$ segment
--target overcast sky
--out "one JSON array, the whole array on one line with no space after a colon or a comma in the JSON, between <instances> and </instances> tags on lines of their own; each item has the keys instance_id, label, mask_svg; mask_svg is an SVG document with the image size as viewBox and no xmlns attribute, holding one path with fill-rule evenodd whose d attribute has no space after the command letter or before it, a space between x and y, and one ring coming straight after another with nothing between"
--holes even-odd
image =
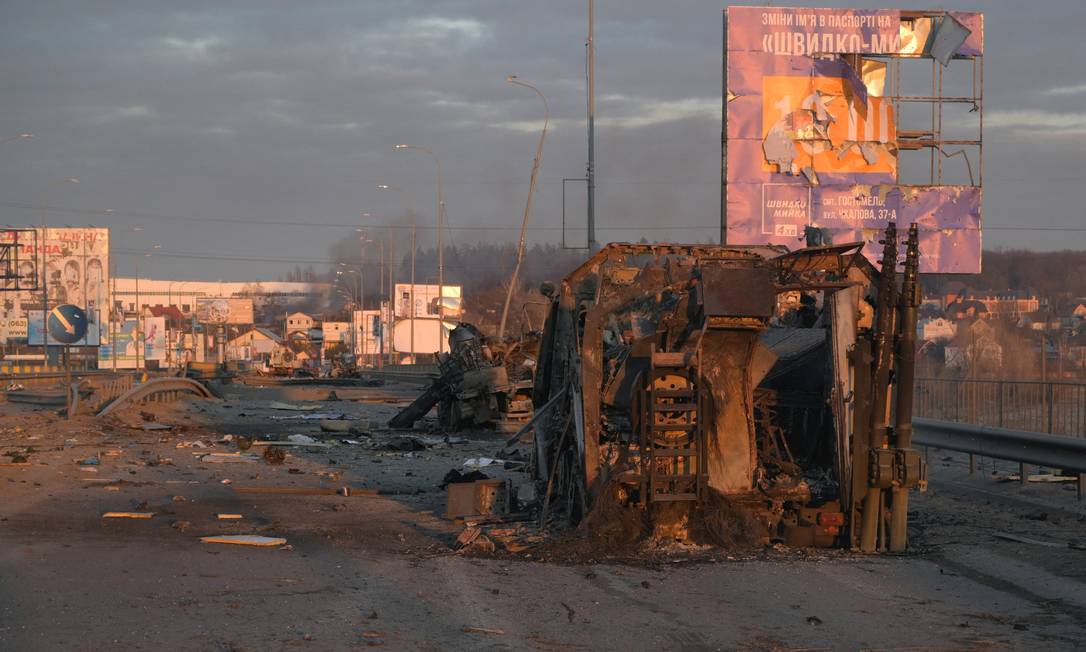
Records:
<instances>
[{"instance_id":1,"label":"overcast sky","mask_svg":"<svg viewBox=\"0 0 1086 652\"><path fill-rule=\"evenodd\" d=\"M504 83L511 72L538 86L549 98L552 115L528 243L559 240L562 177L583 177L586 153L584 132L586 3L556 1L214 1L34 2L6 3L0 23L0 138L33 131L33 140L0 143L0 224L37 225L45 187L49 224L112 226L115 252L155 251L141 266L156 277L244 279L282 274L288 264L266 260L324 260L333 240L355 236L352 225L401 223L410 205L420 214L420 241L433 242L434 164L422 152L392 150L400 141L433 148L444 165L448 222L452 243L516 238L542 115L541 100L530 90ZM721 3L602 0L597 1L597 159L599 240L704 240L716 237L719 209ZM1086 172L1086 67L1081 66L1086 3L973 2L956 7L986 13L984 207L985 247L1086 248L1086 231L1043 231L1036 227L1086 227L1082 196ZM569 220L584 226L583 189L570 185ZM134 253L114 254L122 275L131 274ZM817 1L802 6L880 6L876 3ZM80 185L51 183L68 175L81 178ZM379 182L399 186L403 192L378 191Z\"/></svg>"}]
</instances>

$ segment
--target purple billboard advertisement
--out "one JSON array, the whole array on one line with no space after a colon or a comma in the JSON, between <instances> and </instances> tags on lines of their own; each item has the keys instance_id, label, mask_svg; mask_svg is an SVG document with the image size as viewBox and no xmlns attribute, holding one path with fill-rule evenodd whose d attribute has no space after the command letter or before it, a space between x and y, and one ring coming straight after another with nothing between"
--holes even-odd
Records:
<instances>
[{"instance_id":1,"label":"purple billboard advertisement","mask_svg":"<svg viewBox=\"0 0 1086 652\"><path fill-rule=\"evenodd\" d=\"M889 93L888 64L895 57L932 57L945 65L952 58L982 55L983 23L981 14L769 7L731 7L727 9L726 60L726 125L727 243L732 244L782 244L794 249L814 237L818 243L865 241L875 245L887 222L896 221L902 228L914 222L921 227L922 272L978 273L981 261L981 187L971 185L900 185L899 180L899 141L897 111L902 92ZM919 146L940 149L942 143L934 132ZM873 258L877 247L869 245L864 251ZM915 140L915 132L901 132Z\"/></svg>"}]
</instances>

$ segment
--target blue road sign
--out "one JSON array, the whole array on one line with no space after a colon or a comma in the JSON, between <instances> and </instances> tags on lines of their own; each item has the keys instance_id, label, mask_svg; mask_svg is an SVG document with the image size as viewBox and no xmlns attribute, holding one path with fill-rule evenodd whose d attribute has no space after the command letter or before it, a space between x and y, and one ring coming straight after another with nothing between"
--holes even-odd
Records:
<instances>
[{"instance_id":1,"label":"blue road sign","mask_svg":"<svg viewBox=\"0 0 1086 652\"><path fill-rule=\"evenodd\" d=\"M47 324L49 335L55 340L64 344L72 344L79 341L86 335L88 322L86 313L77 306L69 304L62 304L52 309L49 314Z\"/></svg>"}]
</instances>

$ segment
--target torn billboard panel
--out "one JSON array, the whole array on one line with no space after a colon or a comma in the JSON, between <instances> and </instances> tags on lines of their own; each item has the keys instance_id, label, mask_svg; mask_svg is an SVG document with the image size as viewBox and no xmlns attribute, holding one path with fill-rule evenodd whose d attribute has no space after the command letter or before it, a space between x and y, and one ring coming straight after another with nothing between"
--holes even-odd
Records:
<instances>
[{"instance_id":1,"label":"torn billboard panel","mask_svg":"<svg viewBox=\"0 0 1086 652\"><path fill-rule=\"evenodd\" d=\"M917 222L921 227L922 272L980 272L980 217L981 193L980 186L900 185L897 105L903 97L899 88L891 89L887 64L895 57L933 57L945 63L952 58L982 55L983 21L981 14L882 10L818 9L772 7L729 7L726 15L726 124L727 244L783 244L792 248L808 243L814 230L820 243L867 240L866 254L876 256L877 237L888 221ZM934 128L924 144L942 152L939 132Z\"/></svg>"}]
</instances>

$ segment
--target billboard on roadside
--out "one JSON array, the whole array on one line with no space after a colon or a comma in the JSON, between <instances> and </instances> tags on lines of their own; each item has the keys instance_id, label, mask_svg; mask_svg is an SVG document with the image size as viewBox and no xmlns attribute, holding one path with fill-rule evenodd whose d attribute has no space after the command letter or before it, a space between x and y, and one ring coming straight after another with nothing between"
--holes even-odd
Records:
<instances>
[{"instance_id":1,"label":"billboard on roadside","mask_svg":"<svg viewBox=\"0 0 1086 652\"><path fill-rule=\"evenodd\" d=\"M38 286L36 291L22 290L1 293L0 318L28 319L26 336L30 345L42 345L42 285L44 280L47 308L51 309L61 304L72 304L84 309L88 319L87 335L71 346L98 346L101 327L108 320L109 286L109 229L94 227L65 227L61 228L34 229L36 235L32 238L25 233L0 230L0 243L19 243L18 266L11 271L20 277L20 285ZM61 345L50 338L49 345Z\"/></svg>"},{"instance_id":2,"label":"billboard on roadside","mask_svg":"<svg viewBox=\"0 0 1086 652\"><path fill-rule=\"evenodd\" d=\"M166 356L166 330L164 317L144 317L139 328L135 319L114 323L113 328L102 333L102 344L98 350L98 361L100 369L118 368L123 369L143 367L146 360L164 360Z\"/></svg>"},{"instance_id":3,"label":"billboard on roadside","mask_svg":"<svg viewBox=\"0 0 1086 652\"><path fill-rule=\"evenodd\" d=\"M873 259L878 255L878 239L890 221L902 228L917 222L921 235L921 272L980 272L982 191L979 177L979 125L975 139L953 140L943 134L941 119L930 126L902 120L907 102L941 117L944 105L964 98L947 99L927 85L914 96L905 92L906 83L896 66L900 60L926 58L945 66L954 60L973 61L983 55L983 15L969 12L914 12L892 9L825 9L778 7L728 7L725 20L725 125L726 243L731 244L783 244L793 249L803 245L866 241L865 253ZM912 150L931 155L931 177L922 184L902 182L903 152ZM944 175L943 161L959 154L952 162L963 170L961 182L949 183ZM970 90L982 111L977 82ZM941 81L942 71L931 72Z\"/></svg>"},{"instance_id":4,"label":"billboard on roadside","mask_svg":"<svg viewBox=\"0 0 1086 652\"><path fill-rule=\"evenodd\" d=\"M198 322L206 324L232 324L237 325L254 324L253 300L246 298L196 298L196 318Z\"/></svg>"}]
</instances>

